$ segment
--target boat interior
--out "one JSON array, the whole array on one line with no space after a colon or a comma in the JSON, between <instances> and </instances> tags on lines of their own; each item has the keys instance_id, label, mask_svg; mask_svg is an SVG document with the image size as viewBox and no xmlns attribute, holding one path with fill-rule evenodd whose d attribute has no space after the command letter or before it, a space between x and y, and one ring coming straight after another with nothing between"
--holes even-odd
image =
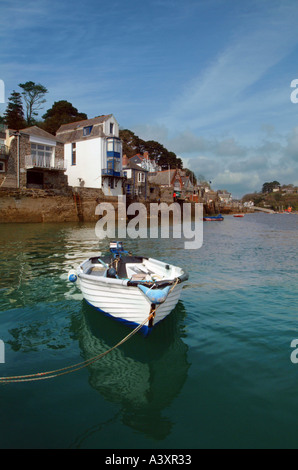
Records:
<instances>
[{"instance_id":1,"label":"boat interior","mask_svg":"<svg viewBox=\"0 0 298 470\"><path fill-rule=\"evenodd\" d=\"M171 265L160 262L156 260L146 258L129 256L122 256L119 258L111 256L89 258L88 262L86 262L84 272L89 275L109 277L122 279L126 279L134 281L158 281L174 279L179 274L176 267Z\"/></svg>"}]
</instances>

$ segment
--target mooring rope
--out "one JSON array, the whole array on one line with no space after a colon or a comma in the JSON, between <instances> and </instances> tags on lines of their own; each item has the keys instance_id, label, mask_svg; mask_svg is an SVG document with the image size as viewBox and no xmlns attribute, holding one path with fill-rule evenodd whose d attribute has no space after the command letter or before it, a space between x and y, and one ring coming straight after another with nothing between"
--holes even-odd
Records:
<instances>
[{"instance_id":1,"label":"mooring rope","mask_svg":"<svg viewBox=\"0 0 298 470\"><path fill-rule=\"evenodd\" d=\"M155 312L154 309L146 319L125 337L115 345L109 349L100 354L80 363L75 364L67 367L51 371L32 374L20 376L0 377L0 384L35 381L49 379L68 374L79 370L86 367L100 359L115 349L120 346L129 339L135 334L151 319Z\"/></svg>"},{"instance_id":2,"label":"mooring rope","mask_svg":"<svg viewBox=\"0 0 298 470\"><path fill-rule=\"evenodd\" d=\"M132 331L114 346L100 354L80 363L69 366L55 370L26 375L5 377L0 377L0 384L16 383L23 382L28 382L49 379L68 374L77 371L86 367L97 361L112 351L120 346L128 340L142 328L152 318L154 318L156 311L159 306L157 306L144 321L140 324ZM176 286L178 282L178 279L176 279L169 292L170 293Z\"/></svg>"}]
</instances>

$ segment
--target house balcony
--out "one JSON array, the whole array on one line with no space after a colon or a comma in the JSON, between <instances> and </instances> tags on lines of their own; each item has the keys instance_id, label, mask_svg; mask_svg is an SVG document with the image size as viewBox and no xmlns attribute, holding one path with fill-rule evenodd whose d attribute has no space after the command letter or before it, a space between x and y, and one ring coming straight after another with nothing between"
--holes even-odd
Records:
<instances>
[{"instance_id":1,"label":"house balcony","mask_svg":"<svg viewBox=\"0 0 298 470\"><path fill-rule=\"evenodd\" d=\"M65 167L64 161L58 160L43 156L30 155L26 155L28 156L25 156L25 168L28 169L35 169L35 168L39 169L56 170L60 170L65 171L66 169L66 165Z\"/></svg>"},{"instance_id":2,"label":"house balcony","mask_svg":"<svg viewBox=\"0 0 298 470\"><path fill-rule=\"evenodd\" d=\"M7 145L1 144L0 145L0 157L3 158L8 157L9 155L9 147L5 146Z\"/></svg>"},{"instance_id":3,"label":"house balcony","mask_svg":"<svg viewBox=\"0 0 298 470\"><path fill-rule=\"evenodd\" d=\"M106 176L119 177L123 177L123 172L121 171L116 171L113 169L105 168L107 169L102 169L102 176Z\"/></svg>"}]
</instances>

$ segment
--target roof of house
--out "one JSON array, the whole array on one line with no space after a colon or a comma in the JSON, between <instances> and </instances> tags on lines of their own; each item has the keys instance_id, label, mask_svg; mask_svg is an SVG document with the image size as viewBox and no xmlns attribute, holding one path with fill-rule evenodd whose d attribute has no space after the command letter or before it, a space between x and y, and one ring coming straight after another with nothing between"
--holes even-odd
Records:
<instances>
[{"instance_id":1,"label":"roof of house","mask_svg":"<svg viewBox=\"0 0 298 470\"><path fill-rule=\"evenodd\" d=\"M167 185L172 184L172 181L177 171L176 169L170 169L172 170L167 170L161 171L149 176L149 181L153 183L155 183L159 185Z\"/></svg>"},{"instance_id":2,"label":"roof of house","mask_svg":"<svg viewBox=\"0 0 298 470\"><path fill-rule=\"evenodd\" d=\"M129 158L131 160L138 160L142 161L144 157L144 156L140 154L137 154Z\"/></svg>"},{"instance_id":3,"label":"roof of house","mask_svg":"<svg viewBox=\"0 0 298 470\"><path fill-rule=\"evenodd\" d=\"M20 130L19 132L23 134L36 136L37 137L42 137L47 139L52 140L56 142L61 142L61 140L55 136L40 128L36 126L30 126L32 127L25 128Z\"/></svg>"},{"instance_id":4,"label":"roof of house","mask_svg":"<svg viewBox=\"0 0 298 470\"><path fill-rule=\"evenodd\" d=\"M61 125L55 134L64 142L74 142L79 140L83 140L95 137L102 137L104 136L102 124L107 120L113 116L112 114L99 116L94 118L70 123ZM84 136L83 133L83 128L93 126L91 134Z\"/></svg>"},{"instance_id":5,"label":"roof of house","mask_svg":"<svg viewBox=\"0 0 298 470\"><path fill-rule=\"evenodd\" d=\"M186 186L194 187L193 186L193 185L189 176L181 176L181 180L183 185Z\"/></svg>"},{"instance_id":6,"label":"roof of house","mask_svg":"<svg viewBox=\"0 0 298 470\"><path fill-rule=\"evenodd\" d=\"M124 171L126 169L133 169L143 172L147 172L149 171L145 169L140 166L132 161L131 162L131 158L123 167Z\"/></svg>"}]
</instances>

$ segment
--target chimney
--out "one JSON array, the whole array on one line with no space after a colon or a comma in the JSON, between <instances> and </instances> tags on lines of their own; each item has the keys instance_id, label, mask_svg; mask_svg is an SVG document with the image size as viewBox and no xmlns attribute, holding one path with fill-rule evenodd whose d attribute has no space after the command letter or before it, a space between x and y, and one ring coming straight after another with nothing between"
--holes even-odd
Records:
<instances>
[{"instance_id":1,"label":"chimney","mask_svg":"<svg viewBox=\"0 0 298 470\"><path fill-rule=\"evenodd\" d=\"M149 159L149 155L148 151L145 151L143 155L145 160L146 158L148 160Z\"/></svg>"},{"instance_id":2,"label":"chimney","mask_svg":"<svg viewBox=\"0 0 298 470\"><path fill-rule=\"evenodd\" d=\"M124 154L122 158L122 166L124 167L128 165L129 160L126 154Z\"/></svg>"}]
</instances>

